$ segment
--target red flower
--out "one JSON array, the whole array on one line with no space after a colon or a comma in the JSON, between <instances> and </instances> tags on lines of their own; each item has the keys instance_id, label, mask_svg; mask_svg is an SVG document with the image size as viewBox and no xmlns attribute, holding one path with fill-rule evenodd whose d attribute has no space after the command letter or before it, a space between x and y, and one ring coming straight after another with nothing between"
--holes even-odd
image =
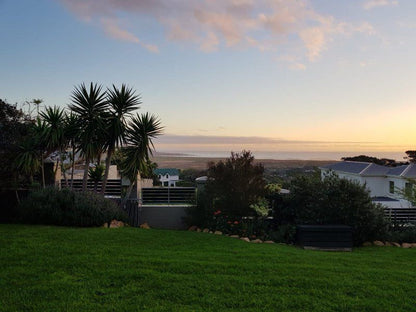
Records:
<instances>
[{"instance_id":1,"label":"red flower","mask_svg":"<svg viewBox=\"0 0 416 312\"><path fill-rule=\"evenodd\" d=\"M229 224L233 223L231 221L227 221L228 225Z\"/></svg>"},{"instance_id":2,"label":"red flower","mask_svg":"<svg viewBox=\"0 0 416 312\"><path fill-rule=\"evenodd\" d=\"M217 215L221 213L221 212L222 211L218 210L214 212L214 215Z\"/></svg>"},{"instance_id":3,"label":"red flower","mask_svg":"<svg viewBox=\"0 0 416 312\"><path fill-rule=\"evenodd\" d=\"M238 221L234 221L234 225L235 223L236 225L240 223Z\"/></svg>"}]
</instances>

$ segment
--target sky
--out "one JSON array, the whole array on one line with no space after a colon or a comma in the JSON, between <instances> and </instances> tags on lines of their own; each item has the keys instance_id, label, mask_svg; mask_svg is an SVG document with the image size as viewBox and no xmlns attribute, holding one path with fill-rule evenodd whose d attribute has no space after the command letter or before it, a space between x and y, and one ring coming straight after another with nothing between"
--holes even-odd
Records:
<instances>
[{"instance_id":1,"label":"sky","mask_svg":"<svg viewBox=\"0 0 416 312\"><path fill-rule=\"evenodd\" d=\"M250 149L254 151L372 153L396 153L416 148L416 19L416 0L367 0L345 1L321 0L202 0L196 1L172 0L0 0L0 98L20 105L32 99L43 99L43 105L67 107L71 93L79 83L97 82L106 87L126 83L140 93L143 101L140 112L150 112L159 116L166 132L155 144L161 152L217 151Z\"/></svg>"}]
</instances>

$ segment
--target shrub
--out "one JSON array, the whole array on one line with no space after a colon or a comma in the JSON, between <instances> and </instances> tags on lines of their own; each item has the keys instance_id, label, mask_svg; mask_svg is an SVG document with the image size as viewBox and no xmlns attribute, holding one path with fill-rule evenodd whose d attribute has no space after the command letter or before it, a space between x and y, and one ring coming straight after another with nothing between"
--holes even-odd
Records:
<instances>
[{"instance_id":1,"label":"shrub","mask_svg":"<svg viewBox=\"0 0 416 312\"><path fill-rule=\"evenodd\" d=\"M388 222L384 215L382 207L373 203L370 196L369 192L364 185L345 179L341 179L334 175L330 175L323 179L311 177L303 176L298 177L292 182L290 195L284 200L275 215L287 220L292 220L287 223L300 224L342 224L351 226L353 231L353 240L355 245L359 245L366 241L384 238L388 228Z\"/></svg>"},{"instance_id":2,"label":"shrub","mask_svg":"<svg viewBox=\"0 0 416 312\"><path fill-rule=\"evenodd\" d=\"M406 243L416 243L416 224L409 224L407 225L397 225L391 228L386 238L387 241L389 241L401 243L405 242Z\"/></svg>"},{"instance_id":3,"label":"shrub","mask_svg":"<svg viewBox=\"0 0 416 312\"><path fill-rule=\"evenodd\" d=\"M55 188L46 188L31 192L27 198L21 202L18 211L21 221L26 223L37 224L44 224L87 227L88 226L99 226L114 219L126 221L127 217L124 212L120 210L116 203L98 194L89 192L76 192L69 189L65 189L59 190Z\"/></svg>"},{"instance_id":4,"label":"shrub","mask_svg":"<svg viewBox=\"0 0 416 312\"><path fill-rule=\"evenodd\" d=\"M265 181L263 175L264 169L262 165L254 163L254 158L248 150L241 153L231 153L231 157L223 161L216 163L211 162L207 171L208 179L206 186L206 190L209 200L213 205L213 209L222 211L230 216L237 217L255 215L255 211L249 206L257 203L259 198L265 196Z\"/></svg>"}]
</instances>

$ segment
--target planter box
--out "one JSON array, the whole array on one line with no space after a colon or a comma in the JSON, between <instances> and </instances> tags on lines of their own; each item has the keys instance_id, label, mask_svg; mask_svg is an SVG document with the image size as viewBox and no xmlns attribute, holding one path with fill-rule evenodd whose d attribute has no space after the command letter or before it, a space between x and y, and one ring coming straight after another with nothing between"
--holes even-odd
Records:
<instances>
[{"instance_id":1,"label":"planter box","mask_svg":"<svg viewBox=\"0 0 416 312\"><path fill-rule=\"evenodd\" d=\"M350 226L340 225L298 225L297 228L297 244L301 246L305 249L313 249L333 251L352 251L352 229Z\"/></svg>"}]
</instances>

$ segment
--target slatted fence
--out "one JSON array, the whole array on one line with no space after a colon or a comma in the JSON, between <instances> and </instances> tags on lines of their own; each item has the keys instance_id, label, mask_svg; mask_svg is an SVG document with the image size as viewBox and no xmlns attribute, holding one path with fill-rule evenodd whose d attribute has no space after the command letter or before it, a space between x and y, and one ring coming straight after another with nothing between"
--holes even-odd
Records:
<instances>
[{"instance_id":1,"label":"slatted fence","mask_svg":"<svg viewBox=\"0 0 416 312\"><path fill-rule=\"evenodd\" d=\"M111 196L120 197L121 195L121 190L122 186L121 183L121 179L109 179L107 182L105 194L107 196ZM74 179L73 182L73 189L76 190L82 190L83 179ZM87 185L87 189L91 191L93 191L95 187L95 182L91 180L88 180ZM66 182L63 178L61 181L61 186L62 188L66 187L66 186L68 182L68 188L71 184L71 180L70 179ZM102 182L101 181L97 184L97 188L96 191L99 192L101 191Z\"/></svg>"},{"instance_id":2,"label":"slatted fence","mask_svg":"<svg viewBox=\"0 0 416 312\"><path fill-rule=\"evenodd\" d=\"M384 211L386 216L391 220L396 223L416 223L416 208L385 208Z\"/></svg>"},{"instance_id":3,"label":"slatted fence","mask_svg":"<svg viewBox=\"0 0 416 312\"><path fill-rule=\"evenodd\" d=\"M143 205L156 204L166 204L170 205L181 204L190 204L194 203L195 199L196 189L193 187L176 187L172 188L162 187L156 187L152 188L142 188L141 197Z\"/></svg>"}]
</instances>

